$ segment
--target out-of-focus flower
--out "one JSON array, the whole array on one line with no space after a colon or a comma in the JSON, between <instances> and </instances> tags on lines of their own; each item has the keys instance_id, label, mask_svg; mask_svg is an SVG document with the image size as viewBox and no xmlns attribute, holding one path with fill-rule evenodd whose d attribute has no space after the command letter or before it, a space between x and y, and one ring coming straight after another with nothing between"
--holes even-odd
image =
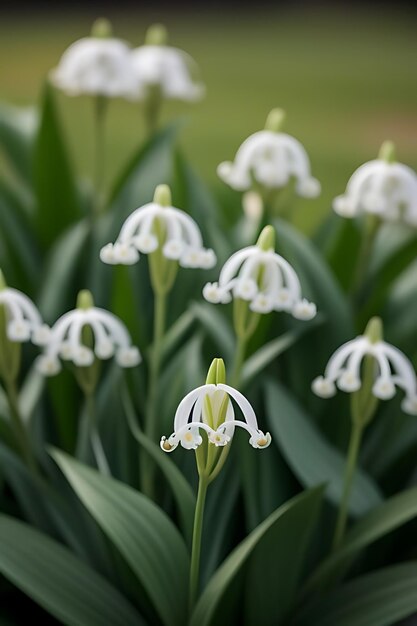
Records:
<instances>
[{"instance_id":1,"label":"out-of-focus flower","mask_svg":"<svg viewBox=\"0 0 417 626\"><path fill-rule=\"evenodd\" d=\"M101 360L108 359L115 355L117 363L122 367L134 367L140 362L141 357L138 349L131 344L131 339L125 325L113 314L103 309L93 306L91 295L87 290L79 293L78 301L79 307L66 313L60 317L51 329L49 339L46 345L44 353L37 359L37 368L43 375L50 376L57 374L61 369L60 359L71 361L76 367L87 367L92 366L96 357ZM90 345L86 345L83 334L85 328L89 328L93 340Z\"/></svg>"},{"instance_id":2,"label":"out-of-focus flower","mask_svg":"<svg viewBox=\"0 0 417 626\"><path fill-rule=\"evenodd\" d=\"M149 254L159 249L164 257L169 260L178 262L180 266L188 268L199 268L208 269L214 266L216 262L216 256L213 250L204 248L201 233L197 224L188 214L181 210L171 206L171 196L169 188L165 185L159 185L155 192L154 201L135 210L126 220L115 243L110 243L103 247L100 253L100 257L103 262L110 264L135 264L139 259L140 253Z\"/></svg>"},{"instance_id":3,"label":"out-of-focus flower","mask_svg":"<svg viewBox=\"0 0 417 626\"><path fill-rule=\"evenodd\" d=\"M110 98L119 97L131 99L136 99L139 94L137 77L133 67L130 47L125 41L111 37L111 26L107 20L96 20L92 30L92 36L83 38L71 44L62 56L58 65L51 73L51 79L53 83L69 95L74 96L83 95L102 96Z\"/></svg>"},{"instance_id":4,"label":"out-of-focus flower","mask_svg":"<svg viewBox=\"0 0 417 626\"><path fill-rule=\"evenodd\" d=\"M31 340L33 344L40 346L45 345L49 338L50 330L48 326L42 322L41 316L33 302L24 294L16 289L7 287L2 273L0 270L0 305L4 307L6 316L5 323L5 331L9 341L21 343Z\"/></svg>"},{"instance_id":5,"label":"out-of-focus flower","mask_svg":"<svg viewBox=\"0 0 417 626\"><path fill-rule=\"evenodd\" d=\"M132 62L136 77L139 90L139 94L142 99L148 96L149 89L159 88L162 99L175 99L187 101L195 101L203 97L205 90L203 83L198 79L198 67L190 55L177 48L166 45L167 37L166 29L162 25L156 24L148 29L145 44L132 51Z\"/></svg>"},{"instance_id":6,"label":"out-of-focus flower","mask_svg":"<svg viewBox=\"0 0 417 626\"><path fill-rule=\"evenodd\" d=\"M195 389L185 396L178 406L174 420L174 433L169 437L161 437L160 447L166 452L172 452L180 443L183 448L196 450L204 441L199 431L206 431L209 443L217 447L224 447L232 440L236 426L240 427L247 431L250 436L249 443L255 448L267 448L272 440L269 433L264 434L259 428L254 410L248 401L239 391L228 385L220 383L214 384L206 384ZM241 412L244 419L235 419L234 409L231 400L235 401ZM208 379L210 379L210 371L218 366L220 361L224 372L224 366L221 359L215 359L209 371Z\"/></svg>"},{"instance_id":7,"label":"out-of-focus flower","mask_svg":"<svg viewBox=\"0 0 417 626\"><path fill-rule=\"evenodd\" d=\"M368 162L359 167L349 179L345 193L335 198L333 202L333 207L336 213L347 218L352 218L364 213L374 215L384 221L403 221L412 226L417 226L417 175L410 167L395 161L394 145L390 142L385 142L381 148L379 158Z\"/></svg>"},{"instance_id":8,"label":"out-of-focus flower","mask_svg":"<svg viewBox=\"0 0 417 626\"><path fill-rule=\"evenodd\" d=\"M219 165L217 170L219 177L231 187L242 192L252 187L254 181L264 189L278 189L286 186L291 178L295 178L295 190L298 195L305 197L315 197L319 195L321 187L319 181L311 175L309 158L302 144L292 136L278 131L282 123L284 115L283 111L279 109L273 109L268 117L265 129L249 136L238 149L233 162L224 162Z\"/></svg>"},{"instance_id":9,"label":"out-of-focus flower","mask_svg":"<svg viewBox=\"0 0 417 626\"><path fill-rule=\"evenodd\" d=\"M324 375L316 378L311 385L315 394L326 399L336 394L336 384L339 389L348 393L354 393L361 389L363 382L361 375L361 370L363 359L368 356L375 360L375 364L372 385L372 395L380 400L389 400L395 395L397 385L406 393L401 406L405 412L417 415L417 378L410 361L400 350L368 332L348 342L337 349L330 359L326 367ZM379 320L375 318L369 323L368 328L379 327Z\"/></svg>"},{"instance_id":10,"label":"out-of-focus flower","mask_svg":"<svg viewBox=\"0 0 417 626\"><path fill-rule=\"evenodd\" d=\"M262 232L256 245L247 247L233 254L226 262L221 270L218 282L206 284L203 290L204 299L212 303L226 303L236 298L250 302L249 307L253 312L266 314L272 311L286 311L292 314L296 319L307 320L312 319L316 314L316 305L302 297L301 286L297 274L290 264L281 256L274 251L274 240L275 234L272 226L266 226Z\"/></svg>"}]
</instances>

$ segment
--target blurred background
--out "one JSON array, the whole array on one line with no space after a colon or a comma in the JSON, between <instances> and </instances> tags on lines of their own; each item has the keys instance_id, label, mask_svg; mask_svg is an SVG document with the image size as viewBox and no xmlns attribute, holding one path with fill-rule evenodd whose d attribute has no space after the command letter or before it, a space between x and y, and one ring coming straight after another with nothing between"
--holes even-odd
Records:
<instances>
[{"instance_id":1,"label":"blurred background","mask_svg":"<svg viewBox=\"0 0 417 626\"><path fill-rule=\"evenodd\" d=\"M142 44L147 26L156 21L164 22L169 30L171 44L187 50L199 64L207 89L206 99L197 105L171 104L164 107L164 122L180 115L184 121L181 142L192 164L217 195L225 194L224 185L216 178L216 166L220 161L232 158L243 139L263 126L268 111L277 105L287 110L287 120L284 130L296 136L305 146L311 158L313 174L322 181L323 192L319 200L299 202L295 218L296 224L309 232L329 210L331 199L343 190L350 174L361 162L375 157L383 140L391 139L396 143L399 159L415 168L417 164L417 101L416 64L417 59L416 12L411 3L374 4L295 2L207 3L144 3L132 2L60 3L37 2L3 3L0 9L0 98L19 105L35 104L49 70L55 66L66 47L73 41L89 34L93 19L102 15L112 20L116 36L126 39L135 46ZM139 104L117 101L112 103L107 130L108 151L107 178L112 179L145 136ZM58 93L59 106L74 165L81 175L89 176L92 160L92 103L86 98L71 98Z\"/></svg>"}]
</instances>

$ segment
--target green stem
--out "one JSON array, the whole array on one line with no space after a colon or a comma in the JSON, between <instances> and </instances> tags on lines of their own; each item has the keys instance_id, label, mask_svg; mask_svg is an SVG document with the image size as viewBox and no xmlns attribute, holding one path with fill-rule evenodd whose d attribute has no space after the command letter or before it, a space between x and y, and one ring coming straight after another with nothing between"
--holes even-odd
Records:
<instances>
[{"instance_id":1,"label":"green stem","mask_svg":"<svg viewBox=\"0 0 417 626\"><path fill-rule=\"evenodd\" d=\"M94 122L95 120L94 137L94 198L91 218L94 220L103 208L103 189L105 169L105 122L107 107L107 99L102 96L96 96L95 101Z\"/></svg>"},{"instance_id":2,"label":"green stem","mask_svg":"<svg viewBox=\"0 0 417 626\"><path fill-rule=\"evenodd\" d=\"M148 94L144 102L144 113L146 132L147 136L150 138L154 135L158 128L159 121L162 104L162 98L160 89L157 85L148 87Z\"/></svg>"},{"instance_id":3,"label":"green stem","mask_svg":"<svg viewBox=\"0 0 417 626\"><path fill-rule=\"evenodd\" d=\"M22 417L20 413L17 390L14 382L6 380L5 385L6 393L11 417L17 443L21 451L22 457L30 470L36 477L39 477L39 470L33 453L31 447L27 432Z\"/></svg>"},{"instance_id":4,"label":"green stem","mask_svg":"<svg viewBox=\"0 0 417 626\"><path fill-rule=\"evenodd\" d=\"M345 533L348 515L348 506L352 488L362 438L363 428L361 423L353 422L350 439L344 477L344 487L342 497L339 508L333 541L333 550L336 550L340 545L343 539Z\"/></svg>"},{"instance_id":5,"label":"green stem","mask_svg":"<svg viewBox=\"0 0 417 626\"><path fill-rule=\"evenodd\" d=\"M354 272L354 276L351 288L351 299L353 304L356 304L359 298L364 278L366 276L376 237L381 223L379 218L372 215L368 215L365 224L364 233L362 239L361 246L359 251L358 258Z\"/></svg>"},{"instance_id":6,"label":"green stem","mask_svg":"<svg viewBox=\"0 0 417 626\"><path fill-rule=\"evenodd\" d=\"M232 379L231 385L236 388L239 388L241 379L242 370L245 358L247 346L247 338L244 336L238 336L236 348L234 357L234 361L232 373Z\"/></svg>"},{"instance_id":7,"label":"green stem","mask_svg":"<svg viewBox=\"0 0 417 626\"><path fill-rule=\"evenodd\" d=\"M86 393L85 395L89 434L93 453L100 473L106 476L111 476L111 472L99 433L96 422L96 413L94 395L93 393Z\"/></svg>"},{"instance_id":8,"label":"green stem","mask_svg":"<svg viewBox=\"0 0 417 626\"><path fill-rule=\"evenodd\" d=\"M194 519L191 557L190 574L189 601L190 613L194 607L197 598L199 587L200 555L201 553L201 544L203 524L204 510L207 491L208 486L208 482L205 476L200 476L197 498Z\"/></svg>"}]
</instances>

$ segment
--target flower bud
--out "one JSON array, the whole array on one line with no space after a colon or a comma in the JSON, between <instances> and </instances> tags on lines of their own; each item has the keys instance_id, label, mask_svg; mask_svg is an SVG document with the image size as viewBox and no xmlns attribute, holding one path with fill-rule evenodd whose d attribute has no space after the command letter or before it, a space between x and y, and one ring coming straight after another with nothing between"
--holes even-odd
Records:
<instances>
[{"instance_id":1,"label":"flower bud","mask_svg":"<svg viewBox=\"0 0 417 626\"><path fill-rule=\"evenodd\" d=\"M147 30L145 37L145 45L156 46L163 46L167 45L168 39L168 33L166 28L163 24L157 23L150 26Z\"/></svg>"},{"instance_id":2,"label":"flower bud","mask_svg":"<svg viewBox=\"0 0 417 626\"><path fill-rule=\"evenodd\" d=\"M99 18L94 21L91 31L91 36L95 38L105 39L113 36L113 30L111 22L106 18Z\"/></svg>"},{"instance_id":3,"label":"flower bud","mask_svg":"<svg viewBox=\"0 0 417 626\"><path fill-rule=\"evenodd\" d=\"M226 374L225 365L223 359L219 358L215 358L212 362L208 371L206 380L206 384L216 384L216 385L220 383L225 384L226 382Z\"/></svg>"},{"instance_id":4,"label":"flower bud","mask_svg":"<svg viewBox=\"0 0 417 626\"><path fill-rule=\"evenodd\" d=\"M277 132L281 131L284 122L286 117L286 113L283 109L279 108L274 108L269 112L265 125L265 130L271 131L273 132Z\"/></svg>"},{"instance_id":5,"label":"flower bud","mask_svg":"<svg viewBox=\"0 0 417 626\"><path fill-rule=\"evenodd\" d=\"M388 163L394 163L396 160L396 151L394 143L391 141L384 141L380 149L378 156L379 159L387 162Z\"/></svg>"}]
</instances>

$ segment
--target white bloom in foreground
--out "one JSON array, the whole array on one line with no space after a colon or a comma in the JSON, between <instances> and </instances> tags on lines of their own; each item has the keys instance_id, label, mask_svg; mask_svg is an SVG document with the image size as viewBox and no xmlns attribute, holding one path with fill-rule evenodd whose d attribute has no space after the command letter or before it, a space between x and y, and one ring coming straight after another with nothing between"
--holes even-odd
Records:
<instances>
[{"instance_id":1,"label":"white bloom in foreground","mask_svg":"<svg viewBox=\"0 0 417 626\"><path fill-rule=\"evenodd\" d=\"M131 344L131 339L125 325L113 314L103 309L93 306L82 308L76 308L60 317L50 331L50 336L44 352L37 360L37 368L43 374L48 376L57 374L61 369L60 359L71 361L78 367L87 367L93 364L95 357L102 360L115 356L117 363L122 367L134 367L140 362L141 357L138 349ZM89 347L83 343L83 327L90 327L93 338L93 346ZM80 297L88 292L81 292Z\"/></svg>"},{"instance_id":2,"label":"white bloom in foreground","mask_svg":"<svg viewBox=\"0 0 417 626\"><path fill-rule=\"evenodd\" d=\"M136 263L140 257L140 253L149 254L161 247L163 256L169 260L178 261L179 265L186 268L199 268L208 269L214 266L216 262L216 256L213 250L204 248L201 233L197 224L187 213L170 205L170 195L169 188L165 185L159 185L155 192L154 201L135 210L125 221L115 243L110 243L103 247L100 253L100 257L103 262L110 264L124 264L128 265ZM161 244L158 238L157 230L163 230L165 234Z\"/></svg>"},{"instance_id":3,"label":"white bloom in foreground","mask_svg":"<svg viewBox=\"0 0 417 626\"><path fill-rule=\"evenodd\" d=\"M271 437L269 433L264 434L258 427L256 416L252 407L246 398L238 391L228 385L220 383L216 384L207 384L195 389L185 396L177 408L174 420L174 433L168 438L162 436L160 445L165 452L172 452L179 444L186 449L196 449L203 441L200 431L204 430L207 434L209 442L217 447L224 447L232 440L236 426L240 427L247 431L250 436L249 443L255 448L261 449L268 447L271 441ZM243 419L235 419L234 409L231 400L236 402L242 413ZM226 400L227 406L224 412L224 422L217 424L217 418L222 412L221 408ZM207 400L210 404L210 410L207 410Z\"/></svg>"},{"instance_id":4,"label":"white bloom in foreground","mask_svg":"<svg viewBox=\"0 0 417 626\"><path fill-rule=\"evenodd\" d=\"M141 98L147 98L149 88L159 87L161 95L164 99L176 99L193 102L199 99L204 95L205 89L203 84L195 78L199 75L198 68L192 57L180 49L166 45L167 33L162 25L154 25L148 29L145 45L138 47L131 52L133 68L135 72Z\"/></svg>"},{"instance_id":5,"label":"white bloom in foreground","mask_svg":"<svg viewBox=\"0 0 417 626\"><path fill-rule=\"evenodd\" d=\"M251 188L254 180L263 187L269 189L278 189L286 186L291 178L295 178L295 190L298 195L309 198L315 197L320 194L321 187L319 181L311 175L309 158L302 144L295 138L287 134L267 128L249 136L239 148L235 156L234 162L224 162L219 165L217 170L219 177L231 187L239 191L244 191ZM267 120L274 120L280 113L280 124L284 113L278 110L273 110ZM272 125L267 121L267 127Z\"/></svg>"},{"instance_id":6,"label":"white bloom in foreground","mask_svg":"<svg viewBox=\"0 0 417 626\"><path fill-rule=\"evenodd\" d=\"M391 399L396 393L396 385L406 393L402 403L403 411L417 416L417 378L410 361L400 350L382 340L372 341L367 335L362 335L344 344L333 354L328 363L323 376L317 377L312 384L313 392L326 399L336 394L336 386L343 391L350 393L358 391L362 387L361 370L362 361L366 355L375 358L375 366L372 393L375 397L381 400Z\"/></svg>"},{"instance_id":7,"label":"white bloom in foreground","mask_svg":"<svg viewBox=\"0 0 417 626\"><path fill-rule=\"evenodd\" d=\"M218 282L206 284L203 290L203 295L206 300L212 303L229 303L233 297L249 301L249 307L253 312L265 314L275 311L287 311L299 320L308 320L313 318L317 311L316 305L302 297L301 286L297 274L290 264L281 256L274 251L272 242L274 235L272 226L266 226L262 232L256 245L247 247L233 254L226 262L221 270Z\"/></svg>"},{"instance_id":8,"label":"white bloom in foreground","mask_svg":"<svg viewBox=\"0 0 417 626\"><path fill-rule=\"evenodd\" d=\"M43 323L40 315L36 307L30 299L23 293L15 289L7 287L0 288L0 305L3 305L6 311L6 330L7 338L13 342L25 342L30 340L36 345L40 346L45 345L49 338L50 330L48 326ZM4 284L1 275L0 282Z\"/></svg>"},{"instance_id":9,"label":"white bloom in foreground","mask_svg":"<svg viewBox=\"0 0 417 626\"><path fill-rule=\"evenodd\" d=\"M402 220L412 226L417 226L417 175L411 168L401 163L392 161L392 144L386 142L381 149L382 155L390 149L389 158L379 158L368 162L359 167L353 174L348 182L345 193L335 198L333 204L334 211L343 217L352 218L363 213L371 214L387 221L395 221Z\"/></svg>"},{"instance_id":10,"label":"white bloom in foreground","mask_svg":"<svg viewBox=\"0 0 417 626\"><path fill-rule=\"evenodd\" d=\"M83 94L110 97L123 97L131 99L138 98L138 85L131 58L131 50L128 44L121 40L107 36L92 36L83 38L73 43L63 54L57 67L51 72L51 79L54 84L69 95L76 96ZM103 21L96 24L99 28L106 25Z\"/></svg>"}]
</instances>

